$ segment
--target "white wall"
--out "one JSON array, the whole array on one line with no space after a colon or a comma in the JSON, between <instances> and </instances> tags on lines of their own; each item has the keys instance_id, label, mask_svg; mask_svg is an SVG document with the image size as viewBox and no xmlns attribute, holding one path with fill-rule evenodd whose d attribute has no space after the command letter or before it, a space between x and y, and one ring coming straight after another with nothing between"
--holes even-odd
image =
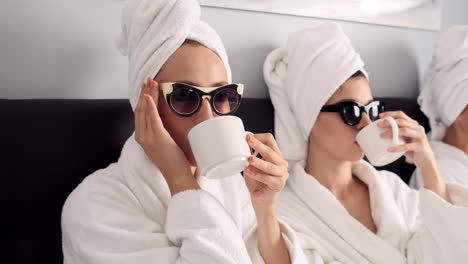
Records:
<instances>
[{"instance_id":1,"label":"white wall","mask_svg":"<svg viewBox=\"0 0 468 264\"><path fill-rule=\"evenodd\" d=\"M119 54L113 46L113 40L120 28L120 11L124 5L124 1L108 0L101 0L97 1L83 0L66 1L58 0L13 0L15 1L0 1L0 32L2 36L0 46L0 97L13 98L125 98L127 94L127 59Z\"/></svg>"},{"instance_id":2,"label":"white wall","mask_svg":"<svg viewBox=\"0 0 468 264\"><path fill-rule=\"evenodd\" d=\"M435 34L434 32L346 22L339 22L351 39L355 47L362 57L366 64L371 77L375 95L392 95L415 96L420 74L420 69L425 68L429 61ZM237 81L244 81L248 87L254 87L252 95L258 97L267 95L267 89L263 81L261 72L264 58L272 49L286 44L287 32L295 31L313 25L321 23L324 19L318 19L270 14L211 8L205 10L203 17L217 29L225 43L233 68L234 77L243 78ZM238 16L242 12L242 19Z\"/></svg>"},{"instance_id":3,"label":"white wall","mask_svg":"<svg viewBox=\"0 0 468 264\"><path fill-rule=\"evenodd\" d=\"M16 0L0 2L0 34L7 37L0 38L0 98L127 98L127 60L113 47L113 40L120 28L120 10L126 2L114 0L91 1L87 0L64 1L56 0ZM436 32L346 22L340 22L365 61L367 69L370 73L375 96L396 96L415 97L421 77L430 61L433 45L437 36ZM247 84L246 96L251 97L268 97L266 86L263 81L261 71L264 58L272 49L285 44L288 32L297 30L325 21L319 19L205 7L202 10L202 18L208 22L219 32L225 43L232 65L234 80ZM468 0L446 0L443 4L443 28L454 24L468 24Z\"/></svg>"}]
</instances>

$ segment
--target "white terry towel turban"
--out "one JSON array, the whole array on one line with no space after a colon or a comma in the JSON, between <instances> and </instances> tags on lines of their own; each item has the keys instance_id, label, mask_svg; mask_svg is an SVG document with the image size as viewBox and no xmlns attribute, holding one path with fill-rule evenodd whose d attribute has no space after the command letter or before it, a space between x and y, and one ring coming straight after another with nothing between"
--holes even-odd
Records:
<instances>
[{"instance_id":1,"label":"white terry towel turban","mask_svg":"<svg viewBox=\"0 0 468 264\"><path fill-rule=\"evenodd\" d=\"M231 82L231 73L225 49L221 40L217 33L206 23L200 20L200 7L197 1L193 0L129 0L127 5L122 12L122 31L116 42L117 47L124 56L128 56L129 62L128 81L129 79L129 98L133 110L135 110L140 93L141 86L148 77L154 78L167 60L183 43L187 39L193 40L203 45L217 53L225 65L228 76L228 81Z\"/></svg>"},{"instance_id":2,"label":"white terry towel turban","mask_svg":"<svg viewBox=\"0 0 468 264\"><path fill-rule=\"evenodd\" d=\"M443 139L446 128L450 126L463 111L468 103L468 26L453 26L441 35L436 45L432 60L423 82L418 100L422 110L428 118L431 126L431 139L439 141Z\"/></svg>"},{"instance_id":3,"label":"white terry towel turban","mask_svg":"<svg viewBox=\"0 0 468 264\"><path fill-rule=\"evenodd\" d=\"M275 133L277 141L286 160L292 163L306 159L307 155L308 136L322 107L339 87L350 77L359 70L366 74L363 68L364 64L359 55L352 46L349 39L337 23L326 23L315 27L292 33L289 36L286 48L281 48L274 50L268 55L264 64L264 78L269 89L271 99L275 109Z\"/></svg>"}]
</instances>

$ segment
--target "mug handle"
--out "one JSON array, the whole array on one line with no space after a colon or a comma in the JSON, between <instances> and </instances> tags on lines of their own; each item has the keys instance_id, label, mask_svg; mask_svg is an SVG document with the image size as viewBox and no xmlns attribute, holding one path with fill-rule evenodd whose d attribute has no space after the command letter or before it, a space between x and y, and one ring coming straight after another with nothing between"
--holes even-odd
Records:
<instances>
[{"instance_id":1,"label":"mug handle","mask_svg":"<svg viewBox=\"0 0 468 264\"><path fill-rule=\"evenodd\" d=\"M251 155L255 156L254 157L258 155L258 151L254 149L251 149L250 148L252 154L252 151L253 150L254 150L254 153ZM246 139L248 135L253 135L255 134L249 131L246 131L245 134Z\"/></svg>"},{"instance_id":2,"label":"mug handle","mask_svg":"<svg viewBox=\"0 0 468 264\"><path fill-rule=\"evenodd\" d=\"M399 129L397 124L394 118L389 116L388 116L384 118L385 121L386 119L389 123L392 129L393 139L393 145L398 145L399 143Z\"/></svg>"}]
</instances>

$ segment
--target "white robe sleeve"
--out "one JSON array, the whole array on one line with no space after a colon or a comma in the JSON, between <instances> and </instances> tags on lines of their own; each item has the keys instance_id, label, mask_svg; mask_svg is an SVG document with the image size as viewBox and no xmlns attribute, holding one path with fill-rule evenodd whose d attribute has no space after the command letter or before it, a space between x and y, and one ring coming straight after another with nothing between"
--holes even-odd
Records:
<instances>
[{"instance_id":1,"label":"white robe sleeve","mask_svg":"<svg viewBox=\"0 0 468 264\"><path fill-rule=\"evenodd\" d=\"M434 263L466 263L468 260L468 189L460 185L454 184L447 184L447 189L452 201L452 205L428 189L422 188L419 194L419 206L421 217L421 224L415 234L410 244L410 248L414 251L416 263L422 263L427 264Z\"/></svg>"},{"instance_id":2,"label":"white robe sleeve","mask_svg":"<svg viewBox=\"0 0 468 264\"><path fill-rule=\"evenodd\" d=\"M190 263L251 263L250 259L240 232L230 216L219 201L213 196L204 190L192 190L179 193L170 200L165 218L165 229L159 222L149 217L129 190L115 185L118 196L99 192L90 192L74 191L67 200L62 213L62 219L64 263L69 264L111 264Z\"/></svg>"},{"instance_id":3,"label":"white robe sleeve","mask_svg":"<svg viewBox=\"0 0 468 264\"><path fill-rule=\"evenodd\" d=\"M447 183L447 189L452 201L452 205L433 192L425 188L421 188L419 191L409 188L399 177L391 173L382 171L379 176L384 176L385 180L389 183L393 191L394 198L399 208L412 235L409 240L407 246L407 254L408 263L422 264L441 263L467 263L468 257L468 188L455 184Z\"/></svg>"}]
</instances>

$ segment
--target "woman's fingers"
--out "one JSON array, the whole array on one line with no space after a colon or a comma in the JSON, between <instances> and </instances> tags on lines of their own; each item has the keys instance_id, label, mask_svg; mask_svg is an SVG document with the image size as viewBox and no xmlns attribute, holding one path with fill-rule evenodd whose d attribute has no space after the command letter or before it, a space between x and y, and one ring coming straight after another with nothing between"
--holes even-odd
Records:
<instances>
[{"instance_id":1,"label":"woman's fingers","mask_svg":"<svg viewBox=\"0 0 468 264\"><path fill-rule=\"evenodd\" d=\"M152 100L151 96L147 94L144 95L145 103L145 120L147 127L147 133L150 137L154 136L154 130L156 127L154 123L152 121L152 107L151 109Z\"/></svg>"},{"instance_id":2,"label":"woman's fingers","mask_svg":"<svg viewBox=\"0 0 468 264\"><path fill-rule=\"evenodd\" d=\"M288 163L283 159L275 140L271 134L267 133L268 134L261 134L249 135L247 139L249 146L253 148L262 155L262 159L252 156L249 157L249 166L244 170L244 174L246 177L246 182L253 181L264 184L269 189L273 191L276 196L278 192L283 189L289 175L288 172Z\"/></svg>"},{"instance_id":3,"label":"woman's fingers","mask_svg":"<svg viewBox=\"0 0 468 264\"><path fill-rule=\"evenodd\" d=\"M391 147L387 150L390 152L407 152L411 151L415 152L419 152L421 148L421 145L416 143L410 143L408 144L404 144Z\"/></svg>"},{"instance_id":4,"label":"woman's fingers","mask_svg":"<svg viewBox=\"0 0 468 264\"><path fill-rule=\"evenodd\" d=\"M276 142L276 141L271 133L260 133L258 134L254 134L253 136L258 140L264 144L268 146L274 151L279 154L280 157L282 157L281 151L280 150Z\"/></svg>"},{"instance_id":5,"label":"woman's fingers","mask_svg":"<svg viewBox=\"0 0 468 264\"><path fill-rule=\"evenodd\" d=\"M148 78L149 87L150 87L148 92L151 97L152 97L154 102L157 108L158 105L159 89L159 84L154 80L150 78Z\"/></svg>"},{"instance_id":6,"label":"woman's fingers","mask_svg":"<svg viewBox=\"0 0 468 264\"><path fill-rule=\"evenodd\" d=\"M411 127L416 127L420 125L418 124L406 119L398 118L399 119L395 119L395 121L399 127L402 127L406 126ZM387 120L383 120L378 122L377 126L383 128L391 127L390 122Z\"/></svg>"},{"instance_id":7,"label":"woman's fingers","mask_svg":"<svg viewBox=\"0 0 468 264\"><path fill-rule=\"evenodd\" d=\"M420 125L417 121L411 119L407 115L400 111L394 112L386 112L381 114L382 118L386 116L392 116L397 124L399 128L399 135L406 138L411 139L412 142L419 141L423 140L426 136L424 127ZM383 138L392 138L393 134L392 130L387 128L391 128L391 126L387 119L382 121L377 124L381 128L386 128L386 130L379 135Z\"/></svg>"},{"instance_id":8,"label":"woman's fingers","mask_svg":"<svg viewBox=\"0 0 468 264\"><path fill-rule=\"evenodd\" d=\"M427 138L424 127L422 126L416 121L408 117L407 115L400 111L395 112L386 112L381 114L380 117L383 118L387 116L391 116L396 120L399 127L399 134L410 141L408 143L399 145L388 148L388 152L404 152L406 157L414 161L416 167L421 167L423 163L427 160L433 162L434 158L433 157L434 155L428 143ZM391 135L391 132L386 132L382 133L386 136Z\"/></svg>"},{"instance_id":9,"label":"woman's fingers","mask_svg":"<svg viewBox=\"0 0 468 264\"><path fill-rule=\"evenodd\" d=\"M156 135L157 131L164 127L157 108L156 104L153 99L150 95L146 95L147 105L147 117L148 127L152 132L153 135Z\"/></svg>"},{"instance_id":10,"label":"woman's fingers","mask_svg":"<svg viewBox=\"0 0 468 264\"><path fill-rule=\"evenodd\" d=\"M379 115L380 118L384 118L389 116L394 118L395 119L404 119L409 121L413 123L417 123L418 122L414 120L408 116L402 111L387 111L389 112L384 112Z\"/></svg>"},{"instance_id":11,"label":"woman's fingers","mask_svg":"<svg viewBox=\"0 0 468 264\"><path fill-rule=\"evenodd\" d=\"M278 177L275 177L271 175L266 174L248 167L244 171L244 175L252 179L265 184L266 185L271 189L277 191L281 190L284 186L286 181L286 179Z\"/></svg>"},{"instance_id":12,"label":"woman's fingers","mask_svg":"<svg viewBox=\"0 0 468 264\"><path fill-rule=\"evenodd\" d=\"M147 124L146 121L146 101L144 97L145 91L146 93L147 86L145 83L142 88L142 95L139 102L140 106L139 110L137 114L138 124L139 122L138 127L135 128L139 130L139 139L143 139L146 135Z\"/></svg>"},{"instance_id":13,"label":"woman's fingers","mask_svg":"<svg viewBox=\"0 0 468 264\"><path fill-rule=\"evenodd\" d=\"M249 165L250 165L260 170L264 173L269 174L276 177L282 177L288 174L287 169L287 168L279 166L275 164L265 160L257 158L257 157L252 156L250 157L249 158Z\"/></svg>"},{"instance_id":14,"label":"woman's fingers","mask_svg":"<svg viewBox=\"0 0 468 264\"><path fill-rule=\"evenodd\" d=\"M135 110L135 134L136 138L140 141L146 140L146 137L154 137L157 130L162 126L162 122L159 116L157 108L157 100L159 93L158 87L157 83L150 78L147 78L146 82L142 84L139 100L137 106Z\"/></svg>"},{"instance_id":15,"label":"woman's fingers","mask_svg":"<svg viewBox=\"0 0 468 264\"><path fill-rule=\"evenodd\" d=\"M407 127L403 127L399 129L399 136L416 139L420 139L422 135L421 136L421 131L418 130L413 128ZM393 137L393 133L392 130L386 130L380 134L381 138L391 138Z\"/></svg>"},{"instance_id":16,"label":"woman's fingers","mask_svg":"<svg viewBox=\"0 0 468 264\"><path fill-rule=\"evenodd\" d=\"M142 85L138 102L134 112L135 131L135 135L136 139L140 138L141 134L140 131L141 131L140 127L141 121L140 114L142 106L143 96L143 90L144 84L142 84Z\"/></svg>"},{"instance_id":17,"label":"woman's fingers","mask_svg":"<svg viewBox=\"0 0 468 264\"><path fill-rule=\"evenodd\" d=\"M280 155L280 154L275 151L269 146L265 144L256 137L256 135L249 135L247 139L249 146L259 152L266 161L269 161L277 165L282 166L286 166L287 168L287 163Z\"/></svg>"},{"instance_id":18,"label":"woman's fingers","mask_svg":"<svg viewBox=\"0 0 468 264\"><path fill-rule=\"evenodd\" d=\"M394 112L386 112L381 114L380 117L383 118L387 116L390 116L394 118L399 128L398 130L399 136L406 138L409 142L408 143L391 147L387 150L390 152L420 152L423 148L423 143L426 136L424 127L423 127L416 121L410 118L404 113L400 111L396 111ZM383 138L391 138L393 135L390 124L387 120L379 122L378 126L382 128L387 128L379 135Z\"/></svg>"},{"instance_id":19,"label":"woman's fingers","mask_svg":"<svg viewBox=\"0 0 468 264\"><path fill-rule=\"evenodd\" d=\"M152 79L148 77L147 82L147 88L144 95L146 102L146 119L148 128L150 131L152 136L155 136L160 129L164 127L161 119L159 115L158 106L157 108L159 93L159 86L157 82Z\"/></svg>"}]
</instances>

